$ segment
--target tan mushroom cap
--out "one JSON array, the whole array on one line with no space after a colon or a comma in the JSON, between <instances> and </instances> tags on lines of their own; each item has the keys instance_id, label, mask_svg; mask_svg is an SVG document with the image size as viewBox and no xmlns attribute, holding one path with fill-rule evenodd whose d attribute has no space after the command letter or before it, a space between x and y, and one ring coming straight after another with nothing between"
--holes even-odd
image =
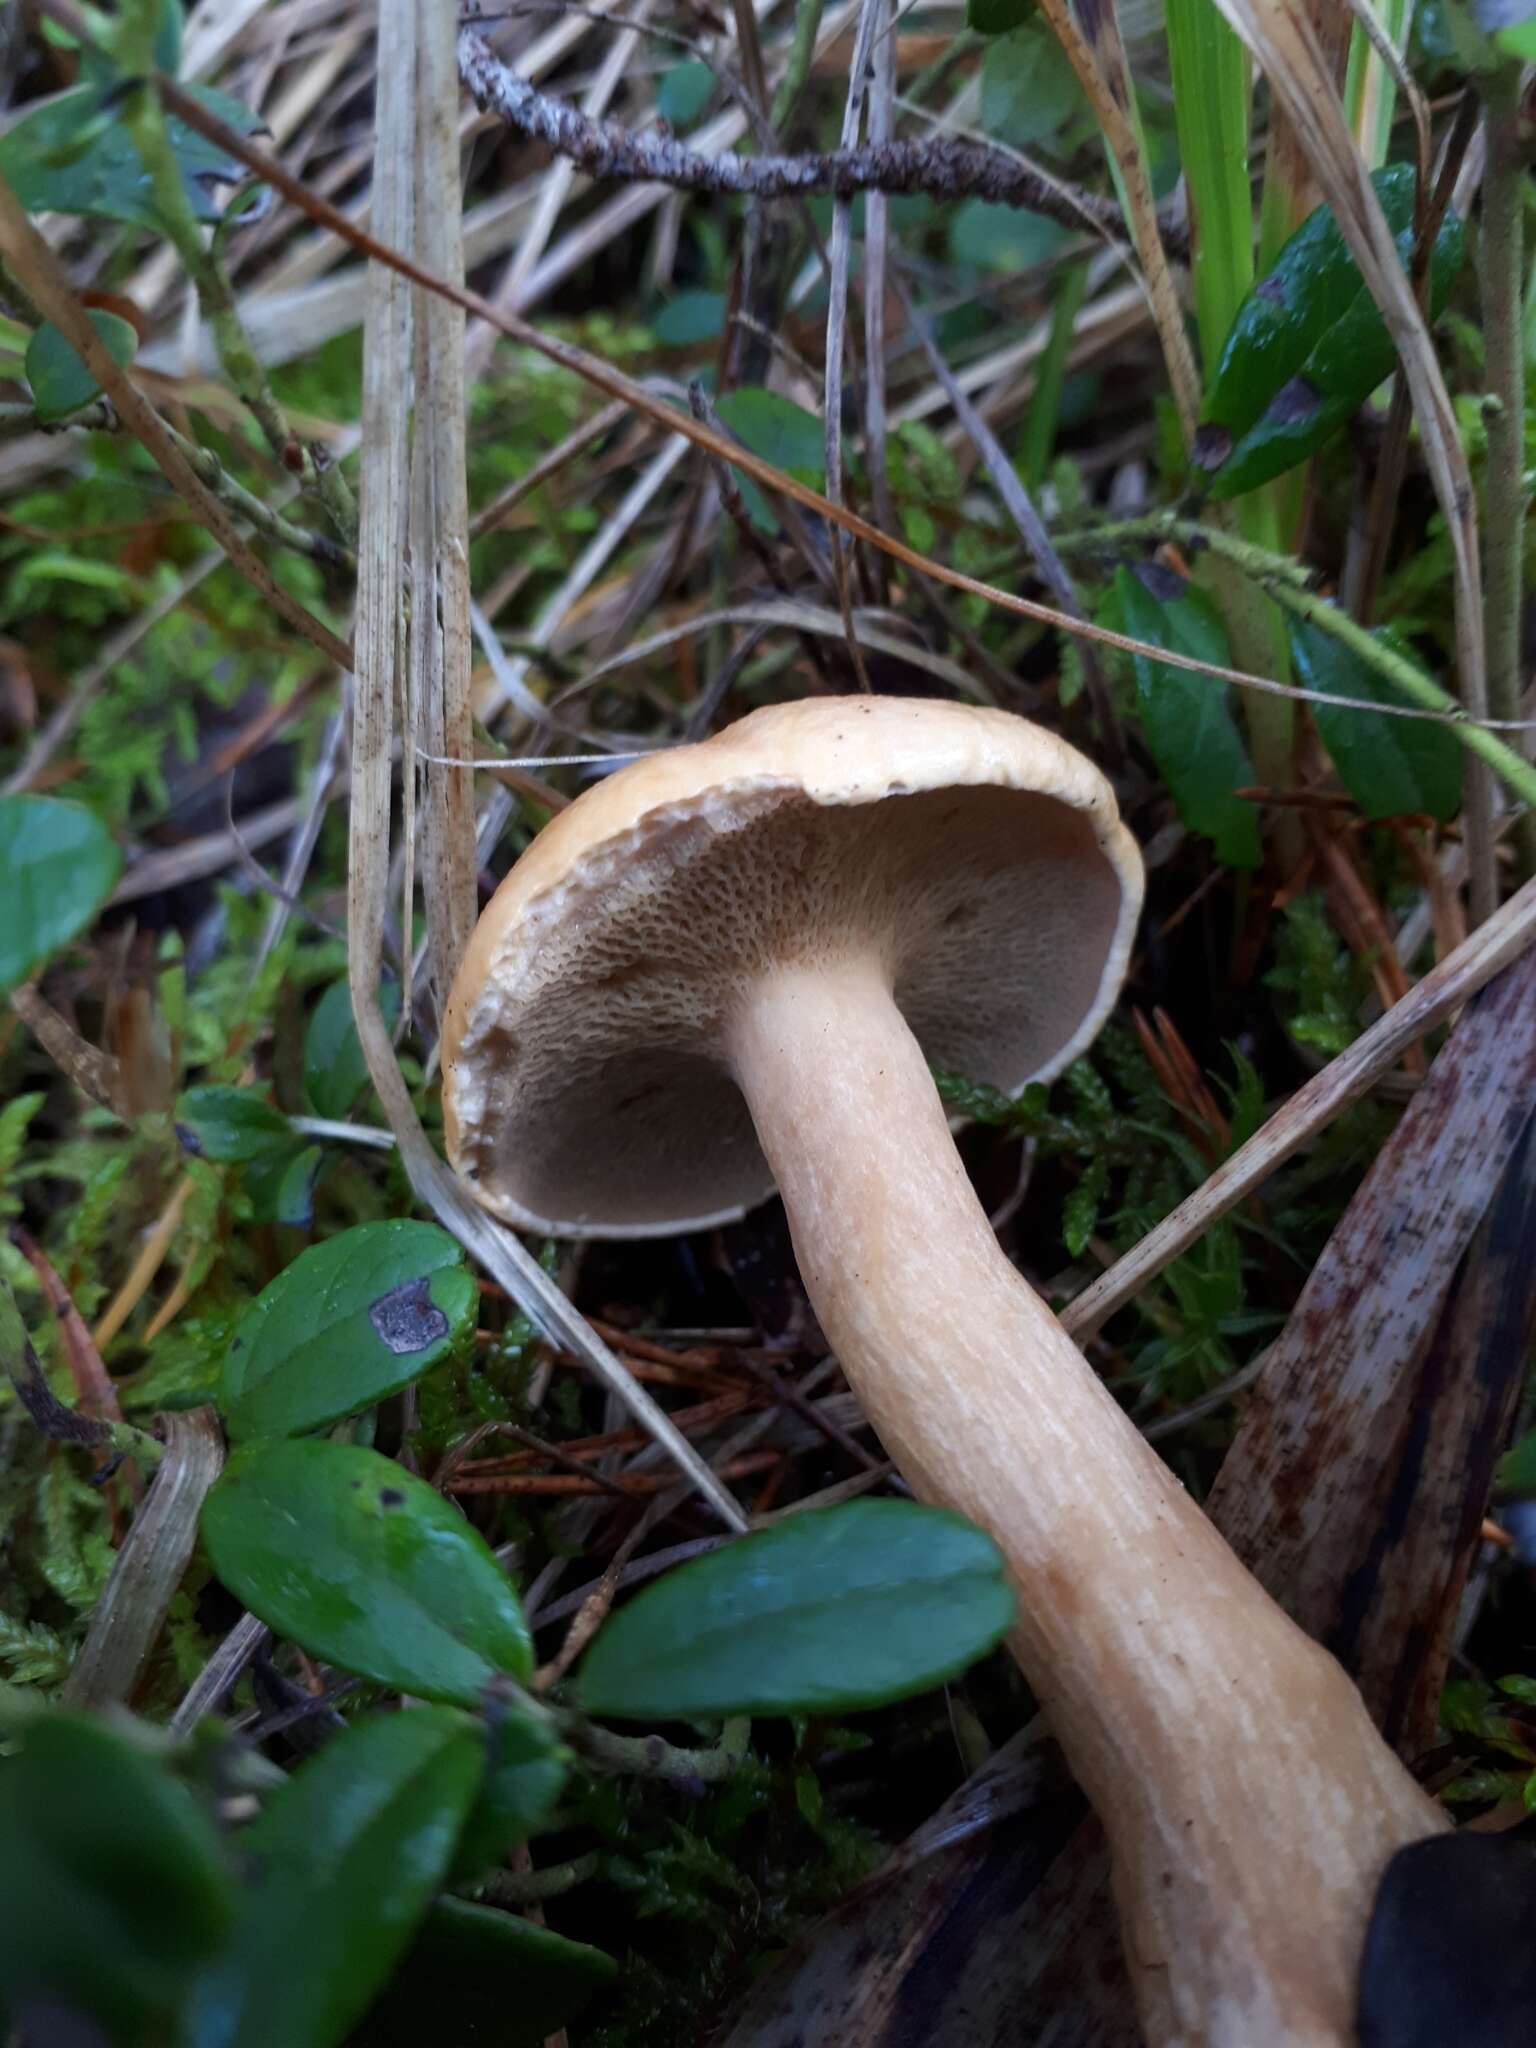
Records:
<instances>
[{"instance_id":1,"label":"tan mushroom cap","mask_svg":"<svg viewBox=\"0 0 1536 2048\"><path fill-rule=\"evenodd\" d=\"M538 834L481 916L448 1001L443 1034L444 1110L449 1157L479 1201L512 1224L564 1236L647 1236L732 1220L772 1192L772 1178L722 1049L726 1021L755 981L778 964L837 960L870 948L929 1061L1012 1093L1061 1069L1090 1041L1113 1003L1123 976L1142 897L1142 863L1103 775L1057 736L1006 713L937 701L862 697L814 700L756 711L709 741L647 757L591 788Z\"/></svg>"}]
</instances>

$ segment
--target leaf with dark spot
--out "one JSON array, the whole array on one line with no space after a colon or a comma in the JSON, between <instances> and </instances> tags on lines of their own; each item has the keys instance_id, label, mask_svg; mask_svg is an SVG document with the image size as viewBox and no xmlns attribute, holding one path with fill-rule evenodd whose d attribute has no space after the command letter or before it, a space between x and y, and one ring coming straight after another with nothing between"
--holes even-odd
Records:
<instances>
[{"instance_id":1,"label":"leaf with dark spot","mask_svg":"<svg viewBox=\"0 0 1536 2048\"><path fill-rule=\"evenodd\" d=\"M1247 491L1303 461L1337 432L1393 369L1396 357L1390 334L1329 207L1318 208L1285 243L1272 268L1241 305L1209 383L1193 460L1219 498ZM1406 270L1412 255L1415 174L1411 165L1397 164L1375 173L1372 181ZM1431 309L1443 307L1462 258L1463 234L1459 218L1449 212L1436 240L1430 266ZM1218 429L1228 436L1224 451L1216 437Z\"/></svg>"},{"instance_id":2,"label":"leaf with dark spot","mask_svg":"<svg viewBox=\"0 0 1536 2048\"><path fill-rule=\"evenodd\" d=\"M374 1451L318 1439L260 1443L237 1451L204 1502L201 1533L218 1578L270 1627L331 1665L415 1696L477 1708L498 1673L526 1683L533 1665L531 1641L517 1594L483 1537L433 1488ZM402 1495L399 1505L384 1506L386 1493Z\"/></svg>"},{"instance_id":3,"label":"leaf with dark spot","mask_svg":"<svg viewBox=\"0 0 1536 2048\"><path fill-rule=\"evenodd\" d=\"M231 1438L296 1434L354 1413L396 1393L439 1362L472 1325L478 1293L456 1242L433 1224L406 1220L361 1225L306 1250L262 1292L243 1317L225 1360L222 1401Z\"/></svg>"}]
</instances>

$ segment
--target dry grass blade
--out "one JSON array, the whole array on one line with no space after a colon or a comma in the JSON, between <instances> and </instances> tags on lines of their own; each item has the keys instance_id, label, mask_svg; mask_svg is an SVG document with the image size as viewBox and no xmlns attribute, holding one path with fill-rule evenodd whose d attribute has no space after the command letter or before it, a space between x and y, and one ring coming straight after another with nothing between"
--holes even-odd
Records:
<instances>
[{"instance_id":1,"label":"dry grass blade","mask_svg":"<svg viewBox=\"0 0 1536 2048\"><path fill-rule=\"evenodd\" d=\"M1453 550L1457 662L1463 703L1472 719L1487 716L1487 687L1475 495L1452 405L1429 331L1370 180L1368 166L1351 136L1329 64L1302 0L1216 0L1264 72L1274 96L1283 107L1396 346L1412 399L1424 451ZM1481 763L1467 763L1465 820L1468 842L1470 895L1475 918L1488 917L1497 900L1493 837L1493 783Z\"/></svg>"},{"instance_id":2,"label":"dry grass blade","mask_svg":"<svg viewBox=\"0 0 1536 2048\"><path fill-rule=\"evenodd\" d=\"M462 308L435 294L421 292L414 309L418 377L413 418L411 552L413 596L411 638L412 684L423 745L440 759L427 761L423 876L429 942L439 1005L444 1000L478 912L472 773L450 762L466 759L472 748L469 545L465 458L465 320ZM424 264L458 282L463 278L458 127L459 98L452 13L441 6L417 11L415 245Z\"/></svg>"},{"instance_id":3,"label":"dry grass blade","mask_svg":"<svg viewBox=\"0 0 1536 2048\"><path fill-rule=\"evenodd\" d=\"M1444 1020L1536 942L1536 882L1531 882L1415 986L1414 990L1309 1082L1245 1144L1117 1263L1079 1295L1063 1314L1063 1325L1080 1344L1218 1220L1250 1195L1266 1178L1395 1065L1405 1049Z\"/></svg>"},{"instance_id":4,"label":"dry grass blade","mask_svg":"<svg viewBox=\"0 0 1536 2048\"><path fill-rule=\"evenodd\" d=\"M63 1074L93 1100L116 1113L121 1098L122 1078L118 1060L83 1038L33 984L26 984L12 991L9 999L12 1010L23 1020Z\"/></svg>"},{"instance_id":5,"label":"dry grass blade","mask_svg":"<svg viewBox=\"0 0 1536 2048\"><path fill-rule=\"evenodd\" d=\"M224 1464L222 1434L214 1410L204 1407L163 1417L166 1449L148 1494L135 1514L63 1690L64 1703L78 1707L100 1707L127 1701L163 1626L169 1607L196 1546L202 1502Z\"/></svg>"},{"instance_id":6,"label":"dry grass blade","mask_svg":"<svg viewBox=\"0 0 1536 2048\"><path fill-rule=\"evenodd\" d=\"M1042 0L1041 11L1063 48L1087 96L1110 151L1170 381L1172 393L1186 441L1192 440L1200 408L1200 382L1187 326L1169 264L1147 166L1130 114L1128 74L1122 69L1113 79L1107 77L1067 0ZM1116 49L1120 45L1111 0L1099 0L1090 12L1095 19L1107 17Z\"/></svg>"},{"instance_id":7,"label":"dry grass blade","mask_svg":"<svg viewBox=\"0 0 1536 2048\"><path fill-rule=\"evenodd\" d=\"M369 270L363 399L363 452L349 877L349 983L362 1049L417 1197L550 1338L580 1356L636 1417L731 1527L745 1527L745 1517L708 1465L594 1333L519 1241L472 1203L440 1162L419 1122L378 1004L388 883L394 728L394 678L401 672L403 621L401 569L409 473L404 395L410 388L411 354L408 286L400 267L375 264ZM382 219L400 218L411 172L409 96L398 62L382 61L374 203ZM387 58L414 46L415 9L409 0L390 0L381 17L381 42Z\"/></svg>"},{"instance_id":8,"label":"dry grass blade","mask_svg":"<svg viewBox=\"0 0 1536 2048\"><path fill-rule=\"evenodd\" d=\"M193 1729L204 1715L217 1709L268 1637L268 1629L254 1616L246 1613L229 1632L182 1698L168 1724L173 1735L185 1735Z\"/></svg>"}]
</instances>

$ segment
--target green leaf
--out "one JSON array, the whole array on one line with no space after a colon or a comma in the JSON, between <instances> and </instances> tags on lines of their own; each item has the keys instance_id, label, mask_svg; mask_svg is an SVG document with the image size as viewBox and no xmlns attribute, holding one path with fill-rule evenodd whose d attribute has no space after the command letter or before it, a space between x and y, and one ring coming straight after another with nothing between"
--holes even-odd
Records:
<instances>
[{"instance_id":1,"label":"green leaf","mask_svg":"<svg viewBox=\"0 0 1536 2048\"><path fill-rule=\"evenodd\" d=\"M988 46L981 66L980 125L991 136L1014 147L1027 148L1053 136L1083 104L1082 89L1060 44L1053 35L1037 22L998 38Z\"/></svg>"},{"instance_id":2,"label":"green leaf","mask_svg":"<svg viewBox=\"0 0 1536 2048\"><path fill-rule=\"evenodd\" d=\"M569 1940L506 1912L445 1897L431 1908L416 1941L385 1992L351 2040L350 2048L510 2048L535 2048L580 2013L618 1975L615 1961L598 1949Z\"/></svg>"},{"instance_id":3,"label":"green leaf","mask_svg":"<svg viewBox=\"0 0 1536 2048\"><path fill-rule=\"evenodd\" d=\"M824 428L820 420L790 399L758 387L743 386L722 395L717 402L717 413L729 429L754 453L783 470L820 480L825 470Z\"/></svg>"},{"instance_id":4,"label":"green leaf","mask_svg":"<svg viewBox=\"0 0 1536 2048\"><path fill-rule=\"evenodd\" d=\"M201 1520L205 1545L218 1578L271 1628L338 1667L418 1697L475 1706L498 1672L524 1680L532 1674L532 1645L516 1593L484 1540L437 1491L373 1451L313 1439L260 1444L235 1453L206 1499Z\"/></svg>"},{"instance_id":5,"label":"green leaf","mask_svg":"<svg viewBox=\"0 0 1536 2048\"><path fill-rule=\"evenodd\" d=\"M149 178L112 94L90 84L34 108L0 136L0 170L27 212L54 211L110 219L163 234L165 226L153 201ZM166 123L192 211L199 220L218 221L222 211L219 193L245 177L244 168L173 116ZM260 126L259 118L243 105L204 85L186 87L205 109L246 135Z\"/></svg>"},{"instance_id":6,"label":"green leaf","mask_svg":"<svg viewBox=\"0 0 1536 2048\"><path fill-rule=\"evenodd\" d=\"M723 395L716 404L720 419L752 452L811 483L820 484L826 472L822 422L792 401L760 387L740 387ZM737 482L754 524L770 536L778 531L778 521L754 480L738 475Z\"/></svg>"},{"instance_id":7,"label":"green leaf","mask_svg":"<svg viewBox=\"0 0 1536 2048\"><path fill-rule=\"evenodd\" d=\"M477 1878L501 1858L508 1848L525 1839L552 1810L565 1783L570 1754L548 1726L525 1715L510 1713L491 1721L489 1729L490 1755L482 1791L460 1837L452 1874L457 1881Z\"/></svg>"},{"instance_id":8,"label":"green leaf","mask_svg":"<svg viewBox=\"0 0 1536 2048\"><path fill-rule=\"evenodd\" d=\"M1232 867L1256 867L1260 854L1256 809L1233 793L1253 780L1248 758L1230 712L1228 686L1206 676L1133 656L1139 708L1147 741L1187 826L1213 838L1219 860ZM1204 594L1166 570L1147 564L1138 573L1121 567L1115 585L1127 634L1220 665L1231 665L1226 637L1218 615Z\"/></svg>"},{"instance_id":9,"label":"green leaf","mask_svg":"<svg viewBox=\"0 0 1536 2048\"><path fill-rule=\"evenodd\" d=\"M1030 21L1036 14L1036 0L966 0L966 20L968 28L978 34L992 36L1007 33Z\"/></svg>"},{"instance_id":10,"label":"green leaf","mask_svg":"<svg viewBox=\"0 0 1536 2048\"><path fill-rule=\"evenodd\" d=\"M236 1839L251 1874L232 1951L209 1970L191 1997L187 2048L335 2048L394 1968L446 1873L457 1836L480 1779L482 1748L476 1724L449 1710L429 1707L376 1716L347 1728L269 1799L259 1818Z\"/></svg>"},{"instance_id":11,"label":"green leaf","mask_svg":"<svg viewBox=\"0 0 1536 2048\"><path fill-rule=\"evenodd\" d=\"M972 198L964 201L952 215L949 232L950 258L958 264L1013 273L1030 269L1053 258L1070 238L1070 230L1038 213Z\"/></svg>"},{"instance_id":12,"label":"green leaf","mask_svg":"<svg viewBox=\"0 0 1536 2048\"><path fill-rule=\"evenodd\" d=\"M691 59L669 68L659 79L656 90L656 109L661 118L675 127L688 127L701 116L720 82L712 66L698 59Z\"/></svg>"},{"instance_id":13,"label":"green leaf","mask_svg":"<svg viewBox=\"0 0 1536 2048\"><path fill-rule=\"evenodd\" d=\"M251 1199L256 1220L308 1230L313 1222L313 1193L325 1158L321 1148L296 1141L287 1152L262 1157L249 1163L245 1177L246 1190Z\"/></svg>"},{"instance_id":14,"label":"green leaf","mask_svg":"<svg viewBox=\"0 0 1536 2048\"><path fill-rule=\"evenodd\" d=\"M434 1225L410 1219L358 1225L304 1251L252 1301L238 1325L224 1365L222 1399L230 1438L297 1434L360 1411L404 1388L442 1359L473 1324L478 1292L456 1241Z\"/></svg>"},{"instance_id":15,"label":"green leaf","mask_svg":"<svg viewBox=\"0 0 1536 2048\"><path fill-rule=\"evenodd\" d=\"M246 1163L291 1154L299 1142L287 1118L258 1091L211 1083L185 1091L176 1104L176 1128L184 1148L195 1155L219 1163Z\"/></svg>"},{"instance_id":16,"label":"green leaf","mask_svg":"<svg viewBox=\"0 0 1536 2048\"><path fill-rule=\"evenodd\" d=\"M84 1716L51 1713L27 1724L17 1753L0 1762L0 2007L18 2015L34 2002L90 2015L114 2041L140 2041L148 2030L160 2039L187 1977L222 1942L233 1912L232 1887L215 1829L186 1787L133 1742Z\"/></svg>"},{"instance_id":17,"label":"green leaf","mask_svg":"<svg viewBox=\"0 0 1536 2048\"><path fill-rule=\"evenodd\" d=\"M669 348L690 346L716 338L723 328L726 302L724 294L710 291L692 290L678 293L659 308L653 323L653 332L658 343Z\"/></svg>"},{"instance_id":18,"label":"green leaf","mask_svg":"<svg viewBox=\"0 0 1536 2048\"><path fill-rule=\"evenodd\" d=\"M1209 388L1193 457L1214 496L1228 497L1247 491L1299 463L1330 438L1392 370L1397 357L1384 321L1368 291L1330 208L1316 209L1285 244L1268 274L1256 284L1239 309ZM1374 173L1373 182L1406 269L1412 254L1415 174L1410 166L1396 165ZM1464 238L1461 221L1449 211L1436 240L1431 262L1431 311L1442 308L1461 262Z\"/></svg>"},{"instance_id":19,"label":"green leaf","mask_svg":"<svg viewBox=\"0 0 1536 2048\"><path fill-rule=\"evenodd\" d=\"M997 1548L985 1533L948 1511L897 1501L862 1501L801 1514L684 1565L642 1592L603 1627L583 1661L576 1692L587 1711L628 1719L713 1717L739 1713L830 1713L877 1705L924 1690L956 1674L992 1647L1013 1619L1014 1604Z\"/></svg>"},{"instance_id":20,"label":"green leaf","mask_svg":"<svg viewBox=\"0 0 1536 2048\"><path fill-rule=\"evenodd\" d=\"M1380 715L1313 702L1312 711L1320 735L1343 782L1368 818L1379 819L1424 811L1441 820L1453 819L1460 807L1462 780L1462 750L1448 724ZM1289 623L1296 678L1304 687L1328 695L1399 704L1409 701L1335 636L1309 621L1293 617ZM1379 628L1373 636L1399 653L1407 653L1387 628Z\"/></svg>"},{"instance_id":21,"label":"green leaf","mask_svg":"<svg viewBox=\"0 0 1536 2048\"><path fill-rule=\"evenodd\" d=\"M0 874L6 879L0 909L0 994L29 977L57 949L87 926L115 885L122 867L119 852L104 824L84 805L48 796L14 795L0 798Z\"/></svg>"},{"instance_id":22,"label":"green leaf","mask_svg":"<svg viewBox=\"0 0 1536 2048\"><path fill-rule=\"evenodd\" d=\"M348 984L344 977L327 988L310 1019L305 1042L305 1091L317 1115L334 1119L345 1118L368 1080L368 1072L353 1018ZM400 1010L400 984L386 979L379 988L379 1006L387 1027L393 1028Z\"/></svg>"},{"instance_id":23,"label":"green leaf","mask_svg":"<svg viewBox=\"0 0 1536 2048\"><path fill-rule=\"evenodd\" d=\"M24 367L39 422L46 425L64 419L97 396L101 386L60 330L46 323L33 332L26 351ZM87 315L115 362L122 366L132 361L137 345L137 333L128 321L109 311L90 309Z\"/></svg>"},{"instance_id":24,"label":"green leaf","mask_svg":"<svg viewBox=\"0 0 1536 2048\"><path fill-rule=\"evenodd\" d=\"M1511 1675L1498 1679L1497 1686L1499 1691L1525 1705L1536 1707L1536 1678L1523 1675Z\"/></svg>"},{"instance_id":25,"label":"green leaf","mask_svg":"<svg viewBox=\"0 0 1536 2048\"><path fill-rule=\"evenodd\" d=\"M1250 101L1249 58L1239 38L1211 0L1167 0L1164 17L1180 163L1185 177L1192 234L1191 270L1197 329L1206 371L1215 364L1254 275L1253 211L1249 167Z\"/></svg>"}]
</instances>

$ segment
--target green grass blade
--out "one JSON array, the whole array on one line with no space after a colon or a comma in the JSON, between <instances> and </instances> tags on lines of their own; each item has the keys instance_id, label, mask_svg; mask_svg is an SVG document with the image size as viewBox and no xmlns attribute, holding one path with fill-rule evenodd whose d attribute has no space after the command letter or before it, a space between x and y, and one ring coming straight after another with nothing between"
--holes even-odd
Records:
<instances>
[{"instance_id":1,"label":"green grass blade","mask_svg":"<svg viewBox=\"0 0 1536 2048\"><path fill-rule=\"evenodd\" d=\"M1034 390L1019 449L1018 465L1027 487L1033 493L1042 485L1054 450L1067 362L1078 316L1082 307L1088 282L1088 263L1084 261L1069 266L1063 273L1053 302L1051 332L1037 371Z\"/></svg>"},{"instance_id":2,"label":"green grass blade","mask_svg":"<svg viewBox=\"0 0 1536 2048\"><path fill-rule=\"evenodd\" d=\"M1189 197L1197 326L1207 375L1215 362L1237 308L1254 281L1252 206L1249 179L1250 72L1246 51L1211 0L1167 0L1166 15L1179 149Z\"/></svg>"}]
</instances>

